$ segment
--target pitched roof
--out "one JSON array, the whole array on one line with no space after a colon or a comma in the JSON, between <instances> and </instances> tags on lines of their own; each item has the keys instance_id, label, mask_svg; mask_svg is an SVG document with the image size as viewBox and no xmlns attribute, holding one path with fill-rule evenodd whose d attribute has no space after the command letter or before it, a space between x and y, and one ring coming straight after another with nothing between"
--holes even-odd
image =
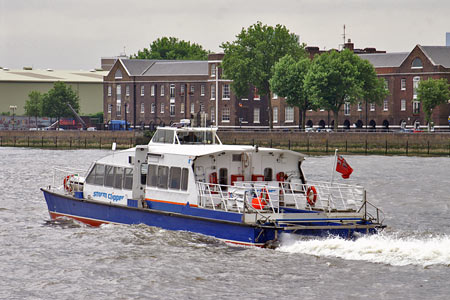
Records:
<instances>
[{"instance_id":1,"label":"pitched roof","mask_svg":"<svg viewBox=\"0 0 450 300\"><path fill-rule=\"evenodd\" d=\"M422 46L418 45L422 50L424 53L430 60L434 65L440 65L446 68L450 68L450 47L446 46Z\"/></svg>"},{"instance_id":2,"label":"pitched roof","mask_svg":"<svg viewBox=\"0 0 450 300\"><path fill-rule=\"evenodd\" d=\"M356 54L361 58L367 60L376 68L381 67L399 67L404 60L410 53L411 52L399 52L395 53L385 53L363 54Z\"/></svg>"},{"instance_id":3,"label":"pitched roof","mask_svg":"<svg viewBox=\"0 0 450 300\"><path fill-rule=\"evenodd\" d=\"M208 61L191 61L175 60L177 61L169 60L153 60L131 59L120 59L130 76L171 76L194 75L208 75Z\"/></svg>"}]
</instances>

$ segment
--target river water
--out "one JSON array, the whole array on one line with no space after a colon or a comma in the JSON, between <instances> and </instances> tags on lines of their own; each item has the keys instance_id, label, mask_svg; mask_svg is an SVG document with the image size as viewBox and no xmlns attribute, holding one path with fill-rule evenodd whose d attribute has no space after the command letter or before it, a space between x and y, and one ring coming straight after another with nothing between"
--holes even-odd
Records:
<instances>
[{"instance_id":1,"label":"river water","mask_svg":"<svg viewBox=\"0 0 450 300\"><path fill-rule=\"evenodd\" d=\"M254 299L367 299L450 299L450 158L393 157L375 156L345 156L354 171L349 181L366 186L369 200L385 211L385 222L389 227L381 234L350 241L337 238L315 239L303 239L290 235L282 236L281 248L275 250L230 246L213 238L186 232L174 232L143 226L109 225L93 228L70 221L50 221L44 198L39 188L52 183L52 168L57 167L87 169L92 161L108 154L107 150L51 150L8 148L0 148L0 184L2 195L0 202L0 299L223 299L227 298ZM330 180L332 157L307 157L303 165L308 179ZM343 181L336 175L335 180Z\"/></svg>"}]
</instances>

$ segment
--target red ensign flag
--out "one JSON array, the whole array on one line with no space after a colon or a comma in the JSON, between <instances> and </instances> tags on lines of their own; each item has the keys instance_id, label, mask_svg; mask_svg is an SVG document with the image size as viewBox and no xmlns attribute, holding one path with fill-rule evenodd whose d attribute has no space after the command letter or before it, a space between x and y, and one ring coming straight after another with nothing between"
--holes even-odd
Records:
<instances>
[{"instance_id":1,"label":"red ensign flag","mask_svg":"<svg viewBox=\"0 0 450 300\"><path fill-rule=\"evenodd\" d=\"M339 155L337 155L336 171L342 174L342 178L347 179L348 179L353 171L353 170L343 157Z\"/></svg>"}]
</instances>

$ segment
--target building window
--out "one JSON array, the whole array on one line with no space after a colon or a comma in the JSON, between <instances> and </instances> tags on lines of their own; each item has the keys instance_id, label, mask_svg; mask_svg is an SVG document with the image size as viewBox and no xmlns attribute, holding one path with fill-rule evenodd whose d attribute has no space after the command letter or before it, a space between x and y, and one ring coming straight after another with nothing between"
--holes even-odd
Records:
<instances>
[{"instance_id":1,"label":"building window","mask_svg":"<svg viewBox=\"0 0 450 300\"><path fill-rule=\"evenodd\" d=\"M286 124L288 122L294 122L294 108L292 107L286 106L285 109L285 120Z\"/></svg>"},{"instance_id":2,"label":"building window","mask_svg":"<svg viewBox=\"0 0 450 300\"><path fill-rule=\"evenodd\" d=\"M204 112L204 105L201 101L200 106L200 112Z\"/></svg>"},{"instance_id":3,"label":"building window","mask_svg":"<svg viewBox=\"0 0 450 300\"><path fill-rule=\"evenodd\" d=\"M201 94L200 92L201 96L205 96L205 86L203 83L201 86Z\"/></svg>"},{"instance_id":4,"label":"building window","mask_svg":"<svg viewBox=\"0 0 450 300\"><path fill-rule=\"evenodd\" d=\"M358 102L357 110L360 111L362 111L362 102Z\"/></svg>"},{"instance_id":5,"label":"building window","mask_svg":"<svg viewBox=\"0 0 450 300\"><path fill-rule=\"evenodd\" d=\"M112 110L112 104L108 104L108 114L111 114Z\"/></svg>"},{"instance_id":6,"label":"building window","mask_svg":"<svg viewBox=\"0 0 450 300\"><path fill-rule=\"evenodd\" d=\"M141 114L144 114L145 112L145 107L144 103L141 103Z\"/></svg>"},{"instance_id":7,"label":"building window","mask_svg":"<svg viewBox=\"0 0 450 300\"><path fill-rule=\"evenodd\" d=\"M175 103L170 103L169 111L170 115L171 116L175 116Z\"/></svg>"},{"instance_id":8,"label":"building window","mask_svg":"<svg viewBox=\"0 0 450 300\"><path fill-rule=\"evenodd\" d=\"M163 96L165 95L164 86L165 85L161 85L160 91L160 95Z\"/></svg>"},{"instance_id":9,"label":"building window","mask_svg":"<svg viewBox=\"0 0 450 300\"><path fill-rule=\"evenodd\" d=\"M350 115L350 104L349 102L345 102L344 105L344 115Z\"/></svg>"},{"instance_id":10,"label":"building window","mask_svg":"<svg viewBox=\"0 0 450 300\"><path fill-rule=\"evenodd\" d=\"M222 111L222 122L230 122L230 108L224 107Z\"/></svg>"},{"instance_id":11,"label":"building window","mask_svg":"<svg viewBox=\"0 0 450 300\"><path fill-rule=\"evenodd\" d=\"M120 69L117 69L115 73L115 79L122 79L122 73Z\"/></svg>"},{"instance_id":12,"label":"building window","mask_svg":"<svg viewBox=\"0 0 450 300\"><path fill-rule=\"evenodd\" d=\"M185 107L184 103L181 103L180 109L180 113L183 114L185 111Z\"/></svg>"},{"instance_id":13,"label":"building window","mask_svg":"<svg viewBox=\"0 0 450 300\"><path fill-rule=\"evenodd\" d=\"M155 96L155 85L152 85L151 88L151 96Z\"/></svg>"},{"instance_id":14,"label":"building window","mask_svg":"<svg viewBox=\"0 0 450 300\"><path fill-rule=\"evenodd\" d=\"M401 90L406 90L406 80L407 79L403 78L401 80Z\"/></svg>"},{"instance_id":15,"label":"building window","mask_svg":"<svg viewBox=\"0 0 450 300\"><path fill-rule=\"evenodd\" d=\"M417 99L417 89L419 85L420 79L421 78L417 76L413 78L413 99Z\"/></svg>"},{"instance_id":16,"label":"building window","mask_svg":"<svg viewBox=\"0 0 450 300\"><path fill-rule=\"evenodd\" d=\"M257 88L255 86L254 88L254 100L260 100L260 96Z\"/></svg>"},{"instance_id":17,"label":"building window","mask_svg":"<svg viewBox=\"0 0 450 300\"><path fill-rule=\"evenodd\" d=\"M387 79L385 79L384 82L384 88L387 90L389 90L389 84Z\"/></svg>"},{"instance_id":18,"label":"building window","mask_svg":"<svg viewBox=\"0 0 450 300\"><path fill-rule=\"evenodd\" d=\"M195 103L191 103L190 108L190 113L193 114L195 113Z\"/></svg>"},{"instance_id":19,"label":"building window","mask_svg":"<svg viewBox=\"0 0 450 300\"><path fill-rule=\"evenodd\" d=\"M141 96L144 96L145 94L145 87L143 86L141 86Z\"/></svg>"},{"instance_id":20,"label":"building window","mask_svg":"<svg viewBox=\"0 0 450 300\"><path fill-rule=\"evenodd\" d=\"M274 99L278 99L278 95L274 93L273 92L272 98Z\"/></svg>"},{"instance_id":21,"label":"building window","mask_svg":"<svg viewBox=\"0 0 450 300\"><path fill-rule=\"evenodd\" d=\"M185 86L183 83L180 87L180 94L183 95L185 94Z\"/></svg>"},{"instance_id":22,"label":"building window","mask_svg":"<svg viewBox=\"0 0 450 300\"><path fill-rule=\"evenodd\" d=\"M405 99L401 99L401 111L406 111L406 100Z\"/></svg>"},{"instance_id":23,"label":"building window","mask_svg":"<svg viewBox=\"0 0 450 300\"><path fill-rule=\"evenodd\" d=\"M210 71L211 77L215 77L216 73L216 66L215 64L211 64L210 67Z\"/></svg>"},{"instance_id":24,"label":"building window","mask_svg":"<svg viewBox=\"0 0 450 300\"><path fill-rule=\"evenodd\" d=\"M129 85L126 85L126 97L129 97L130 95L130 90Z\"/></svg>"},{"instance_id":25,"label":"building window","mask_svg":"<svg viewBox=\"0 0 450 300\"><path fill-rule=\"evenodd\" d=\"M273 107L273 123L278 123L278 107Z\"/></svg>"},{"instance_id":26,"label":"building window","mask_svg":"<svg viewBox=\"0 0 450 300\"><path fill-rule=\"evenodd\" d=\"M164 104L161 104L160 111L161 114L163 114L165 110Z\"/></svg>"},{"instance_id":27,"label":"building window","mask_svg":"<svg viewBox=\"0 0 450 300\"><path fill-rule=\"evenodd\" d=\"M116 97L118 98L116 98L119 102L121 99L121 85L117 85L116 90Z\"/></svg>"},{"instance_id":28,"label":"building window","mask_svg":"<svg viewBox=\"0 0 450 300\"><path fill-rule=\"evenodd\" d=\"M170 96L170 98L175 98L175 84L171 84L170 87L170 92L169 90Z\"/></svg>"},{"instance_id":29,"label":"building window","mask_svg":"<svg viewBox=\"0 0 450 300\"><path fill-rule=\"evenodd\" d=\"M116 105L116 115L119 116L121 115L121 100L117 100Z\"/></svg>"},{"instance_id":30,"label":"building window","mask_svg":"<svg viewBox=\"0 0 450 300\"><path fill-rule=\"evenodd\" d=\"M223 87L223 91L222 100L229 100L230 98L230 85L228 84L224 84Z\"/></svg>"},{"instance_id":31,"label":"building window","mask_svg":"<svg viewBox=\"0 0 450 300\"><path fill-rule=\"evenodd\" d=\"M190 88L190 93L193 94L194 94L195 90L195 86L193 85L191 85Z\"/></svg>"},{"instance_id":32,"label":"building window","mask_svg":"<svg viewBox=\"0 0 450 300\"><path fill-rule=\"evenodd\" d=\"M375 103L370 103L370 111L375 111Z\"/></svg>"},{"instance_id":33,"label":"building window","mask_svg":"<svg viewBox=\"0 0 450 300\"><path fill-rule=\"evenodd\" d=\"M211 122L214 123L215 123L215 108L213 107L212 106L210 112L211 118Z\"/></svg>"},{"instance_id":34,"label":"building window","mask_svg":"<svg viewBox=\"0 0 450 300\"><path fill-rule=\"evenodd\" d=\"M254 110L253 119L255 124L256 123L260 123L260 108L255 107Z\"/></svg>"},{"instance_id":35,"label":"building window","mask_svg":"<svg viewBox=\"0 0 450 300\"><path fill-rule=\"evenodd\" d=\"M420 103L419 101L415 101L414 99L413 104L413 114L420 114Z\"/></svg>"},{"instance_id":36,"label":"building window","mask_svg":"<svg viewBox=\"0 0 450 300\"><path fill-rule=\"evenodd\" d=\"M385 99L383 105L383 109L384 111L388 111L388 101L389 100Z\"/></svg>"},{"instance_id":37,"label":"building window","mask_svg":"<svg viewBox=\"0 0 450 300\"><path fill-rule=\"evenodd\" d=\"M215 100L216 94L216 92L215 85L211 85L210 92L211 92L211 96L210 98L211 100Z\"/></svg>"},{"instance_id":38,"label":"building window","mask_svg":"<svg viewBox=\"0 0 450 300\"><path fill-rule=\"evenodd\" d=\"M151 112L152 114L155 113L155 103L151 103Z\"/></svg>"},{"instance_id":39,"label":"building window","mask_svg":"<svg viewBox=\"0 0 450 300\"><path fill-rule=\"evenodd\" d=\"M109 97L110 96L112 95L112 88L109 84L108 87L108 93L107 91Z\"/></svg>"},{"instance_id":40,"label":"building window","mask_svg":"<svg viewBox=\"0 0 450 300\"><path fill-rule=\"evenodd\" d=\"M415 58L412 63L412 64L411 68L415 69L419 69L423 68L423 64L420 58Z\"/></svg>"},{"instance_id":41,"label":"building window","mask_svg":"<svg viewBox=\"0 0 450 300\"><path fill-rule=\"evenodd\" d=\"M125 106L126 110L125 108L126 113L129 113L130 111L130 104L125 103Z\"/></svg>"}]
</instances>

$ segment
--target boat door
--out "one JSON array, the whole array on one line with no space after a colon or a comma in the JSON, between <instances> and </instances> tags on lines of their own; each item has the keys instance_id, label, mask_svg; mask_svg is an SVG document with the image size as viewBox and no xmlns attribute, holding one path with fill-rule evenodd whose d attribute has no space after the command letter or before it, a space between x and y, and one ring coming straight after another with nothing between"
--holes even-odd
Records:
<instances>
[{"instance_id":1,"label":"boat door","mask_svg":"<svg viewBox=\"0 0 450 300\"><path fill-rule=\"evenodd\" d=\"M132 198L136 200L143 200L145 196L145 192L147 173L148 168L147 165L147 158L148 146L136 146L136 150L134 159L133 180L132 194ZM138 207L142 207L142 201L138 201Z\"/></svg>"}]
</instances>

